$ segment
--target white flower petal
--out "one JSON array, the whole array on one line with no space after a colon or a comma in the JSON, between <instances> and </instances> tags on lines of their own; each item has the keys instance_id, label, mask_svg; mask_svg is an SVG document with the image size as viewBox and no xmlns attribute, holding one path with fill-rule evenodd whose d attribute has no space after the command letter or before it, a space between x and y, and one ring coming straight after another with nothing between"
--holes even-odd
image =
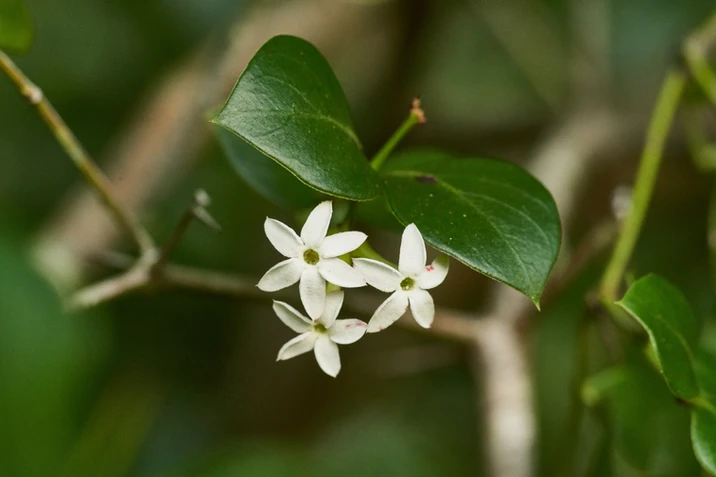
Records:
<instances>
[{"instance_id":1,"label":"white flower petal","mask_svg":"<svg viewBox=\"0 0 716 477\"><path fill-rule=\"evenodd\" d=\"M343 319L339 320L336 320L333 326L329 329L328 334L332 341L338 344L351 344L355 342L363 336L367 329L367 324L360 320L356 319Z\"/></svg>"},{"instance_id":2,"label":"white flower petal","mask_svg":"<svg viewBox=\"0 0 716 477\"><path fill-rule=\"evenodd\" d=\"M389 296L378 308L373 315L368 325L367 331L370 333L380 332L392 324L404 314L407 309L409 302L407 294L400 289Z\"/></svg>"},{"instance_id":3,"label":"white flower petal","mask_svg":"<svg viewBox=\"0 0 716 477\"><path fill-rule=\"evenodd\" d=\"M434 303L432 297L429 292L415 287L408 295L412 314L418 324L424 328L430 328L434 319L435 311Z\"/></svg>"},{"instance_id":4,"label":"white flower petal","mask_svg":"<svg viewBox=\"0 0 716 477\"><path fill-rule=\"evenodd\" d=\"M370 259L356 258L353 262L355 269L366 279L367 283L375 288L384 292L392 292L399 288L400 282L404 279L403 275L392 267L388 265L378 261Z\"/></svg>"},{"instance_id":5,"label":"white flower petal","mask_svg":"<svg viewBox=\"0 0 716 477\"><path fill-rule=\"evenodd\" d=\"M339 353L337 345L326 335L322 335L315 341L314 351L316 359L319 365L324 372L332 377L336 377L341 368Z\"/></svg>"},{"instance_id":6,"label":"white flower petal","mask_svg":"<svg viewBox=\"0 0 716 477\"><path fill-rule=\"evenodd\" d=\"M312 323L293 307L284 302L278 301L273 301L273 309L276 314L281 320L285 324L294 331L298 333L303 333L312 329Z\"/></svg>"},{"instance_id":7,"label":"white flower petal","mask_svg":"<svg viewBox=\"0 0 716 477\"><path fill-rule=\"evenodd\" d=\"M286 360L309 351L314 348L314 343L315 345L318 336L312 332L307 332L297 336L286 343L280 350L277 357L277 361Z\"/></svg>"},{"instance_id":8,"label":"white flower petal","mask_svg":"<svg viewBox=\"0 0 716 477\"><path fill-rule=\"evenodd\" d=\"M263 291L271 292L279 290L295 284L299 279L306 265L301 259L291 258L277 264L266 272L257 285L257 287Z\"/></svg>"},{"instance_id":9,"label":"white flower petal","mask_svg":"<svg viewBox=\"0 0 716 477\"><path fill-rule=\"evenodd\" d=\"M327 294L325 301L324 309L319 320L326 328L330 328L336 320L342 306L344 298L344 293L341 291L334 291Z\"/></svg>"},{"instance_id":10,"label":"white flower petal","mask_svg":"<svg viewBox=\"0 0 716 477\"><path fill-rule=\"evenodd\" d=\"M326 284L324 279L320 274L317 267L308 266L303 272L300 278L300 283L299 288L301 300L304 307L309 316L313 320L319 319L324 310L324 306L326 295Z\"/></svg>"},{"instance_id":11,"label":"white flower petal","mask_svg":"<svg viewBox=\"0 0 716 477\"><path fill-rule=\"evenodd\" d=\"M313 249L318 249L326 236L329 226L332 214L332 201L324 201L314 208L308 217L301 231L301 238L305 245Z\"/></svg>"},{"instance_id":12,"label":"white flower petal","mask_svg":"<svg viewBox=\"0 0 716 477\"><path fill-rule=\"evenodd\" d=\"M431 265L426 266L425 268L417 278L416 282L419 287L425 290L434 288L441 284L445 279L449 269L449 256L441 255L434 260Z\"/></svg>"},{"instance_id":13,"label":"white flower petal","mask_svg":"<svg viewBox=\"0 0 716 477\"><path fill-rule=\"evenodd\" d=\"M319 252L322 257L328 258L337 257L339 256L355 250L363 244L367 238L366 233L355 231L348 231L331 235L326 237L321 244Z\"/></svg>"},{"instance_id":14,"label":"white flower petal","mask_svg":"<svg viewBox=\"0 0 716 477\"><path fill-rule=\"evenodd\" d=\"M318 265L318 268L322 276L329 282L341 287L350 288L355 288L365 286L366 282L362 275L355 269L339 258L330 258L326 259L321 259Z\"/></svg>"},{"instance_id":15,"label":"white flower petal","mask_svg":"<svg viewBox=\"0 0 716 477\"><path fill-rule=\"evenodd\" d=\"M421 234L415 224L409 224L405 229L402 236L399 259L398 268L403 275L413 278L417 277L423 270L426 265L426 250L424 241Z\"/></svg>"},{"instance_id":16,"label":"white flower petal","mask_svg":"<svg viewBox=\"0 0 716 477\"><path fill-rule=\"evenodd\" d=\"M300 252L304 245L302 241L291 228L279 221L267 217L264 223L264 230L269 240L276 250L283 255L289 258L293 258L298 257Z\"/></svg>"}]
</instances>

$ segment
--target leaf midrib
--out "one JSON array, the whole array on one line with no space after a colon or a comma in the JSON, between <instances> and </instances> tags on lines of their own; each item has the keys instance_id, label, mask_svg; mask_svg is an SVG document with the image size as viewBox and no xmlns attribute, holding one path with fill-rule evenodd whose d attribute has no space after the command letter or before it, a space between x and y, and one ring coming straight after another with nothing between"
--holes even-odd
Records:
<instances>
[{"instance_id":1,"label":"leaf midrib","mask_svg":"<svg viewBox=\"0 0 716 477\"><path fill-rule=\"evenodd\" d=\"M268 110L246 110L236 111L237 115L257 116L258 115L284 115L288 117L303 117L327 122L337 127L357 145L360 151L362 148L360 141L354 131L349 127L341 123L332 117L319 114L315 114L292 110L288 111L284 110Z\"/></svg>"}]
</instances>

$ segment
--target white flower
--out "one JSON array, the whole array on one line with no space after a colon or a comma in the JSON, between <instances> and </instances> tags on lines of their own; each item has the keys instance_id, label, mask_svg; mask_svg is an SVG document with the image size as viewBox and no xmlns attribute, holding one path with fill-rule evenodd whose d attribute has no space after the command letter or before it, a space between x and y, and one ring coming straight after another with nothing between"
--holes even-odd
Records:
<instances>
[{"instance_id":1,"label":"white flower","mask_svg":"<svg viewBox=\"0 0 716 477\"><path fill-rule=\"evenodd\" d=\"M285 344L278 353L277 361L286 360L309 351L313 349L318 363L322 370L331 377L336 377L340 370L341 366L338 348L337 344L350 344L355 342L363 336L367 327L366 323L357 319L346 319L336 320L342 305L344 296L343 291L335 291L328 294L325 299L325 307L323 312L317 320L311 321L288 304L278 301L274 301L273 309L280 319L290 328L300 334Z\"/></svg>"},{"instance_id":2,"label":"white flower","mask_svg":"<svg viewBox=\"0 0 716 477\"><path fill-rule=\"evenodd\" d=\"M377 309L369 322L367 332L372 333L385 329L402 316L410 305L414 317L420 326L428 329L433 322L435 310L433 299L427 291L441 284L446 277L449 267L449 260L447 256L438 256L431 265L426 266L426 249L422 236L415 224L409 224L403 233L400 251L398 270L376 260L357 258L353 260L356 270L362 273L370 285L384 292L394 292Z\"/></svg>"},{"instance_id":3,"label":"white flower","mask_svg":"<svg viewBox=\"0 0 716 477\"><path fill-rule=\"evenodd\" d=\"M338 257L356 249L367 239L366 233L354 231L342 232L326 237L332 214L332 202L326 201L319 204L309 215L301 231L300 238L289 226L268 217L264 224L265 233L274 248L289 259L279 263L267 271L257 285L259 289L270 292L279 290L294 284L300 280L299 288L301 300L309 316L313 319L317 319L323 313L326 296L326 281L345 288L365 287L365 280L356 270Z\"/></svg>"}]
</instances>

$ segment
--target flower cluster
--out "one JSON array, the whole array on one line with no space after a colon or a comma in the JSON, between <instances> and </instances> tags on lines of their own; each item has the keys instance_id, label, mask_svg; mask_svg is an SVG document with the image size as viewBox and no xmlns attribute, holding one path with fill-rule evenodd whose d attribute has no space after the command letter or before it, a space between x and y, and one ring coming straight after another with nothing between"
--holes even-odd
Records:
<instances>
[{"instance_id":1,"label":"flower cluster","mask_svg":"<svg viewBox=\"0 0 716 477\"><path fill-rule=\"evenodd\" d=\"M274 301L273 310L289 328L300 334L285 344L279 352L277 360L285 360L312 350L321 369L335 378L341 367L337 344L352 344L365 334L382 331L401 317L410 306L413 316L421 327L429 328L433 322L435 310L433 299L428 291L442 283L448 273L449 261L446 256L440 256L427 266L426 248L421 234L414 224L407 225L403 233L397 269L380 261L363 258L352 258L352 266L340 257L347 257L365 242L367 235L361 232L349 231L328 235L332 212L332 202L326 201L321 203L310 213L298 236L288 225L267 217L263 228L270 242L286 259L268 270L257 285L260 290L271 292L299 283L300 298L308 317L284 302ZM327 283L343 288L356 288L368 285L391 294L376 310L368 324L356 319L337 319L343 303L344 293L340 290L327 293Z\"/></svg>"}]
</instances>

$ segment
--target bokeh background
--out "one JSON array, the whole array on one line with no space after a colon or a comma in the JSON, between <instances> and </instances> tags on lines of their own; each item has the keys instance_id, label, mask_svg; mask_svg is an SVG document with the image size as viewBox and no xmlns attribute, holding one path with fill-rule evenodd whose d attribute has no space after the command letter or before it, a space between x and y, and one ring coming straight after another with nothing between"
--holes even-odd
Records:
<instances>
[{"instance_id":1,"label":"bokeh background","mask_svg":"<svg viewBox=\"0 0 716 477\"><path fill-rule=\"evenodd\" d=\"M613 192L632 180L650 110L667 66L677 61L681 40L714 12L713 0L265 0L27 1L36 23L36 45L16 62L44 91L91 154L109 173L117 190L159 240L167 237L199 187L214 199L210 211L224 228L220 235L194 224L173 257L179 262L258 278L278 258L261 230L265 215L292 223L293 213L266 200L242 181L220 149L206 118L222 102L253 52L275 33L293 33L311 40L327 56L346 90L367 154L375 152L403 119L413 97L421 95L429 123L413 131L404 145L440 147L464 155L494 156L525 164L558 127L574 117L597 117L608 104L615 133L593 149L600 159L576 194L578 214L565 232L565 245L577 244L598 225L610 220ZM481 398L479 366L464 346L396 327L341 350L343 369L337 380L324 376L310 355L276 364L277 349L293 335L272 313L267 302L179 292L141 293L73 315L62 314L58 293L43 276L50 276L61 291L114 273L101 259L107 250L133 253L131 244L114 229L86 191L78 174L34 111L5 78L0 78L0 474L6 476L292 476L483 476L484 407ZM608 354L590 328L597 311L588 302L605 258L603 253L542 308L525 333L534 379L538 428L537 465L541 476L701 475L690 452L686 411L661 420L673 441L648 441L663 456L638 468L616 455L614 442L626 433L609 416L645 407L643 394L633 393L626 409L586 409L579 394L583 379L607 365ZM707 234L711 176L693 165L681 131L676 127L635 261L634 273L659 272L681 286L707 325L713 312ZM489 281L455 264L446 283L436 291L439 304L474 311L487 306ZM380 250L395 256L399 237L366 225ZM645 382L656 407L673 405L662 381Z\"/></svg>"}]
</instances>

